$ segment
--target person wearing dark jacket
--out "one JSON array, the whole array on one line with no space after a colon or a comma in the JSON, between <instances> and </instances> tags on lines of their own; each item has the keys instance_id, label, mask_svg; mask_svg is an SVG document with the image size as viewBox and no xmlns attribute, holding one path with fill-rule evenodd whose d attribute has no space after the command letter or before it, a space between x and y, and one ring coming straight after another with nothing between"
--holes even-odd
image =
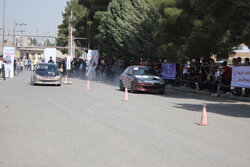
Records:
<instances>
[{"instance_id":1,"label":"person wearing dark jacket","mask_svg":"<svg viewBox=\"0 0 250 167\"><path fill-rule=\"evenodd\" d=\"M51 56L50 59L48 62L49 63L53 63L54 65L54 62Z\"/></svg>"},{"instance_id":2,"label":"person wearing dark jacket","mask_svg":"<svg viewBox=\"0 0 250 167\"><path fill-rule=\"evenodd\" d=\"M5 81L5 69L4 65L3 56L1 56L0 59L0 76L1 74L3 78Z\"/></svg>"}]
</instances>

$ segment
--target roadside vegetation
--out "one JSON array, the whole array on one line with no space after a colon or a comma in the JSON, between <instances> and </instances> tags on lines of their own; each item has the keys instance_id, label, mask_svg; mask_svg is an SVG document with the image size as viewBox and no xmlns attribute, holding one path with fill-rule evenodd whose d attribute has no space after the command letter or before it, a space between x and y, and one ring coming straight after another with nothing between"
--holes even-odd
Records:
<instances>
[{"instance_id":1,"label":"roadside vegetation","mask_svg":"<svg viewBox=\"0 0 250 167\"><path fill-rule=\"evenodd\" d=\"M230 53L233 53L234 48L242 44L250 46L250 0L154 0L71 0L67 5L64 12L62 14L64 18L62 24L58 26L59 30L58 35L67 37L69 33L69 24L72 24L74 28L74 36L79 37L86 37L88 40L78 39L75 40L77 46L84 47L89 47L93 49L98 49L102 52L118 58L129 59L160 59L175 62L185 59L202 58L208 58L215 54L219 58L227 58ZM68 46L68 40L61 38L56 40L59 46ZM71 17L71 10L73 15L73 20Z\"/></svg>"}]
</instances>

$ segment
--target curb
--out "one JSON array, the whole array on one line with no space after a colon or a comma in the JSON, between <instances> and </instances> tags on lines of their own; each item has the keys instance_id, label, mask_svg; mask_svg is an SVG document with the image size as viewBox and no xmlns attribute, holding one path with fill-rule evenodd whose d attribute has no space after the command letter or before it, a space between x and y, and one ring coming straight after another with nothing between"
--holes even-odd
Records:
<instances>
[{"instance_id":1,"label":"curb","mask_svg":"<svg viewBox=\"0 0 250 167\"><path fill-rule=\"evenodd\" d=\"M186 92L205 95L207 96L210 96L210 93L208 91L198 90L190 89L185 87L185 88L178 87L166 86L166 90L172 90L170 89L174 90ZM247 97L235 96L231 94L228 96L224 94L220 94L220 95L216 97L218 98L226 98L234 100L242 101L246 102L250 102L250 97Z\"/></svg>"}]
</instances>

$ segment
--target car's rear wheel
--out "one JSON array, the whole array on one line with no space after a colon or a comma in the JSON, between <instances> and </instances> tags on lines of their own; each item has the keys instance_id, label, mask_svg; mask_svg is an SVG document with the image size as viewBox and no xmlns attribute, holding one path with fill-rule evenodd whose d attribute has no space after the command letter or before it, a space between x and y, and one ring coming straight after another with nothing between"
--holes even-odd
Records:
<instances>
[{"instance_id":1,"label":"car's rear wheel","mask_svg":"<svg viewBox=\"0 0 250 167\"><path fill-rule=\"evenodd\" d=\"M120 80L119 85L120 91L124 91L125 90L124 85L122 80Z\"/></svg>"}]
</instances>

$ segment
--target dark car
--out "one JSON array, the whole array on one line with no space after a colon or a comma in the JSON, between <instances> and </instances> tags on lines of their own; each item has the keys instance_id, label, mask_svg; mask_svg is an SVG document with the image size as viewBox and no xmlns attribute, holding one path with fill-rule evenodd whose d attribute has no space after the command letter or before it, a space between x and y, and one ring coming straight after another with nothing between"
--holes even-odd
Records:
<instances>
[{"instance_id":1,"label":"dark car","mask_svg":"<svg viewBox=\"0 0 250 167\"><path fill-rule=\"evenodd\" d=\"M61 84L61 75L56 64L48 63L40 63L36 65L31 77L31 83L35 85L37 84L50 85L56 85L60 86Z\"/></svg>"},{"instance_id":2,"label":"dark car","mask_svg":"<svg viewBox=\"0 0 250 167\"><path fill-rule=\"evenodd\" d=\"M150 92L154 92L162 94L166 93L165 92L165 84L163 79L155 73L155 72L152 68L148 66L144 66L134 65L135 66L130 66L126 68L120 77L120 81L119 86L121 91L123 91L125 88L126 87L133 93L137 91Z\"/></svg>"}]
</instances>

